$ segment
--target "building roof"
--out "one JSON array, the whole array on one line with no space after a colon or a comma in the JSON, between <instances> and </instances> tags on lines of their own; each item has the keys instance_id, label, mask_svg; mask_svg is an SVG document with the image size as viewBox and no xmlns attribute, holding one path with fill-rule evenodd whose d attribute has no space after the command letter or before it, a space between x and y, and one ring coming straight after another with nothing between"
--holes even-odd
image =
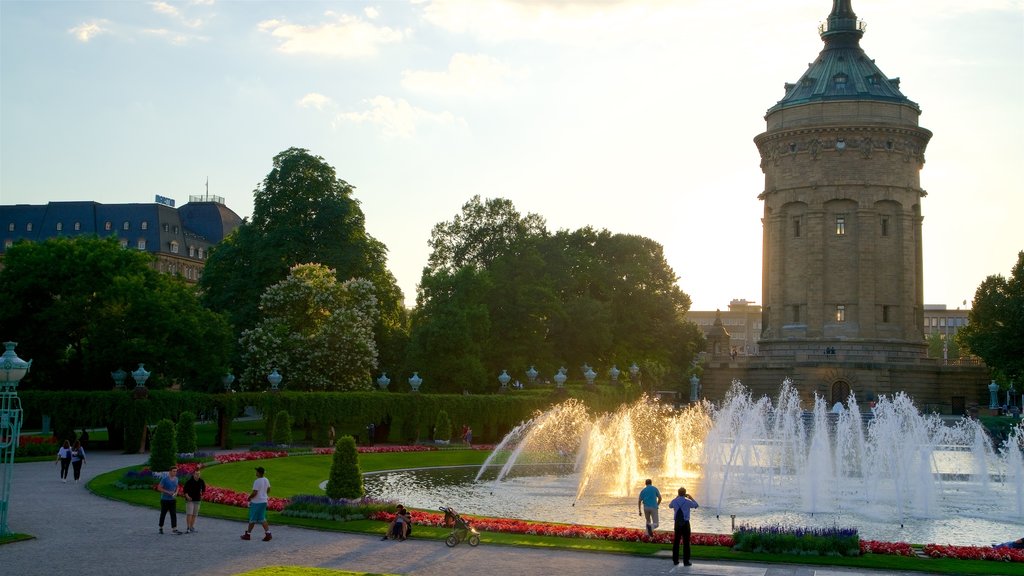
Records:
<instances>
[{"instance_id":1,"label":"building roof","mask_svg":"<svg viewBox=\"0 0 1024 576\"><path fill-rule=\"evenodd\" d=\"M814 102L842 100L861 100L884 101L906 104L918 110L918 106L899 91L900 78L887 78L861 48L859 42L866 29L865 23L857 18L851 6L851 0L833 0L833 8L826 21L819 26L819 33L825 45L823 49L796 83L785 83L785 96L768 110L769 114L781 109Z\"/></svg>"}]
</instances>

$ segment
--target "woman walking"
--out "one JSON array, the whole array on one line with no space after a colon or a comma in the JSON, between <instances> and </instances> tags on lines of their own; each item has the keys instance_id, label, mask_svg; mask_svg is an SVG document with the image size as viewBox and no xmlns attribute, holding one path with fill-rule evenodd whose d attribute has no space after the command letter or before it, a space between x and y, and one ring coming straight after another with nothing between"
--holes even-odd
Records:
<instances>
[{"instance_id":1,"label":"woman walking","mask_svg":"<svg viewBox=\"0 0 1024 576\"><path fill-rule=\"evenodd\" d=\"M68 473L72 459L72 449L69 441L65 440L58 451L55 463L60 463L60 476L63 482L66 483Z\"/></svg>"},{"instance_id":2,"label":"woman walking","mask_svg":"<svg viewBox=\"0 0 1024 576\"><path fill-rule=\"evenodd\" d=\"M82 467L85 462L85 451L80 442L76 440L71 449L71 463L73 470L75 483L79 482Z\"/></svg>"}]
</instances>

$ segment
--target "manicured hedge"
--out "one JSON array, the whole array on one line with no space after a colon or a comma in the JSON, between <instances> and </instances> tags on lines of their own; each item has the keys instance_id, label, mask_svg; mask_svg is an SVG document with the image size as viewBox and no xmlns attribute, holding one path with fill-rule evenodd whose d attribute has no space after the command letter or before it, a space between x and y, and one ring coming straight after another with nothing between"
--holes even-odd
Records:
<instances>
[{"instance_id":1,"label":"manicured hedge","mask_svg":"<svg viewBox=\"0 0 1024 576\"><path fill-rule=\"evenodd\" d=\"M124 391L85 392L25 391L19 393L27 422L39 422L44 414L51 417L56 437L82 427L107 426L113 443L123 438L125 452L138 452L145 427L165 418L177 421L182 412L217 414L222 445L229 437L231 421L244 406L253 406L265 415L270 427L277 412L287 411L296 426L306 431L306 438L294 440L327 445L326 429L333 424L338 437L347 434L365 440L367 424L373 423L378 428L378 436L394 443L407 443L428 439L439 410L446 411L454 427L472 426L475 441L496 442L521 421L528 419L536 412L572 396L580 398L595 411L608 411L637 397L637 391L627 386L601 386L594 390L574 389L557 394L541 389L490 395L461 395L383 392L379 391L339 393L315 392L248 392L221 394L153 390L143 399L134 399L131 393Z\"/></svg>"}]
</instances>

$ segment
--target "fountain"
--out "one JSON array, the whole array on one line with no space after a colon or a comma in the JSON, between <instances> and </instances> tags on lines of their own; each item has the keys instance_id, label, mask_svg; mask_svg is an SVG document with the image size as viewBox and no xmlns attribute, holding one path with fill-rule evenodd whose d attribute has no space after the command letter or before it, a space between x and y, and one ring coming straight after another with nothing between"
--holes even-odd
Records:
<instances>
[{"instance_id":1,"label":"fountain","mask_svg":"<svg viewBox=\"0 0 1024 576\"><path fill-rule=\"evenodd\" d=\"M1017 426L1006 441L996 448L978 421L964 418L951 425L937 415L921 415L905 393L881 397L871 409L861 410L853 393L837 412L830 411L824 398L816 397L810 411L804 408L794 384L784 381L776 400L754 397L736 381L720 406L698 401L679 411L646 397L613 413L593 417L578 400L564 402L518 426L503 439L476 474L444 497L467 499L462 508L467 513L569 522L587 518L586 523L613 526L635 526L635 497L645 478L652 477L665 494L684 484L702 504L694 530L722 533L730 531L729 517L751 524L784 523L806 526L854 525L865 539L966 544L985 544L1024 531L1024 426ZM426 494L426 507L436 507L436 495ZM417 492L425 488L411 481Z\"/></svg>"}]
</instances>

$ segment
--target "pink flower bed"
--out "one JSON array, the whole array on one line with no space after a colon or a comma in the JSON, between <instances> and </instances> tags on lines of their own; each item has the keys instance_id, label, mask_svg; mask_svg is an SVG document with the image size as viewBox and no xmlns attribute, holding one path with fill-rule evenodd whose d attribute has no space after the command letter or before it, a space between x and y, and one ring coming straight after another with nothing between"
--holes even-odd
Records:
<instances>
[{"instance_id":1,"label":"pink flower bed","mask_svg":"<svg viewBox=\"0 0 1024 576\"><path fill-rule=\"evenodd\" d=\"M242 452L219 454L215 456L215 460L220 463L228 463L252 460L275 458L288 456L288 451L251 451L249 452Z\"/></svg>"},{"instance_id":2,"label":"pink flower bed","mask_svg":"<svg viewBox=\"0 0 1024 576\"><path fill-rule=\"evenodd\" d=\"M1005 548L966 546L960 546L929 544L924 547L925 554L932 558L950 558L964 560L990 560L1012 562L1024 562L1024 550Z\"/></svg>"}]
</instances>

